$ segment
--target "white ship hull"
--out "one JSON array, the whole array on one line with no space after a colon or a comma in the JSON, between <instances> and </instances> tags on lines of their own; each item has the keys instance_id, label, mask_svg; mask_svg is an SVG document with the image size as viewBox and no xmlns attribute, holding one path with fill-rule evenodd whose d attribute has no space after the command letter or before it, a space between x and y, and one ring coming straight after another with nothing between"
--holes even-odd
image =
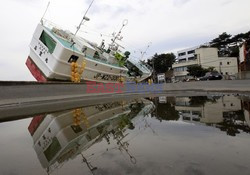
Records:
<instances>
[{"instance_id":1,"label":"white ship hull","mask_svg":"<svg viewBox=\"0 0 250 175\"><path fill-rule=\"evenodd\" d=\"M80 65L84 62L87 64L81 76L81 81L93 81L107 83L117 83L121 78L125 81L131 81L133 80L132 76L131 78L127 75L128 70L126 67L101 59L97 59L93 57L96 51L92 46L85 42L87 50L81 52L82 48L77 47L77 45L69 42L68 40L57 35L51 30L44 26L40 24L37 27L32 39L30 46L30 53L28 58L26 64L30 71L37 81L48 81L52 80L71 81L71 65L72 59L77 59L74 61ZM146 72L140 77L138 77L138 80L141 81L151 75L151 72ZM45 36L45 42L44 39L40 39Z\"/></svg>"}]
</instances>

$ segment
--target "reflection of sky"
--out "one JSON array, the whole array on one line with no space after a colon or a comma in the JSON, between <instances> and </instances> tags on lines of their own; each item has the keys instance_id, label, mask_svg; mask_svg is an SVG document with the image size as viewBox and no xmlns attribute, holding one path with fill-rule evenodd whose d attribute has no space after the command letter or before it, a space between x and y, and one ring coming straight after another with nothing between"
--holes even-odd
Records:
<instances>
[{"instance_id":1,"label":"reflection of sky","mask_svg":"<svg viewBox=\"0 0 250 175\"><path fill-rule=\"evenodd\" d=\"M24 119L26 120L21 120L12 122L2 123L0 125L0 137L1 141L0 146L0 174L12 175L19 174L29 174L33 172L33 174L38 171L43 171L39 161L37 158L33 148L33 142L31 137L27 129L27 127L32 119Z\"/></svg>"},{"instance_id":2,"label":"reflection of sky","mask_svg":"<svg viewBox=\"0 0 250 175\"><path fill-rule=\"evenodd\" d=\"M250 140L248 134L244 133L239 134L234 137L228 136L223 132L216 128L197 124L192 124L181 121L160 121L154 118L147 117L146 121L142 116L132 119L136 129L125 131L130 134L123 141L129 140L129 153L135 157L137 161L135 165L130 162L129 157L125 152L121 153L117 148L116 141L111 138L111 142L109 146L104 139L100 142L94 145L82 154L90 161L92 165L98 167L94 174L150 174L231 174L247 174L250 172L249 167L250 152L249 151ZM0 136L1 140L0 149L0 174L46 174L46 172L41 166L32 147L32 139L27 129L30 119L27 119L18 121L5 123L0 124ZM85 164L81 163L81 156L78 156L63 165L60 169L56 170L53 174L91 174Z\"/></svg>"}]
</instances>

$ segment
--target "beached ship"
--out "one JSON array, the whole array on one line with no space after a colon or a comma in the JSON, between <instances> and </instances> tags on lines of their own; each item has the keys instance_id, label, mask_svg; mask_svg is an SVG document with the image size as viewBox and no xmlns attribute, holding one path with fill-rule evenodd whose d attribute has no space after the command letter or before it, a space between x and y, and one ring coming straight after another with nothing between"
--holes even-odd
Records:
<instances>
[{"instance_id":1,"label":"beached ship","mask_svg":"<svg viewBox=\"0 0 250 175\"><path fill-rule=\"evenodd\" d=\"M128 51L124 52L120 51L120 46L117 42L121 33L121 30L114 37L106 49L103 41L100 45L98 45L83 38L67 30L63 30L43 19L38 25L33 35L30 45L30 53L27 59L26 64L28 68L36 80L41 82L52 81L70 81L78 76L78 81L92 81L105 83L123 81L123 82L136 80L140 82L150 76L152 72L147 66L138 61L129 58L130 53ZM76 73L72 71L76 65L78 65L77 69L80 71ZM126 25L127 21L122 23L122 28Z\"/></svg>"}]
</instances>

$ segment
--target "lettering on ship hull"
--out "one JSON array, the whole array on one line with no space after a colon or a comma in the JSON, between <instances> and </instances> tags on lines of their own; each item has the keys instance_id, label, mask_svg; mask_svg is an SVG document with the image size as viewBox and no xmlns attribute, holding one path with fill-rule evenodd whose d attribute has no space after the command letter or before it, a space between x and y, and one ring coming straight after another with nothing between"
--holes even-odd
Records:
<instances>
[{"instance_id":1,"label":"lettering on ship hull","mask_svg":"<svg viewBox=\"0 0 250 175\"><path fill-rule=\"evenodd\" d=\"M118 81L119 77L119 76L105 74L101 73L97 73L94 77L94 79L100 80L113 81Z\"/></svg>"}]
</instances>

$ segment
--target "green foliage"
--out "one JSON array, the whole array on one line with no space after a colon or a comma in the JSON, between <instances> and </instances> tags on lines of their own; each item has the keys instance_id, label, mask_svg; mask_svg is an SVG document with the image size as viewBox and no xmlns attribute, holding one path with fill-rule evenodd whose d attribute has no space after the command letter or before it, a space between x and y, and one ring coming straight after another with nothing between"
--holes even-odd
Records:
<instances>
[{"instance_id":1,"label":"green foliage","mask_svg":"<svg viewBox=\"0 0 250 175\"><path fill-rule=\"evenodd\" d=\"M221 97L217 97L209 98L206 96L192 96L194 97L189 97L190 101L189 102L190 106L198 107L199 106L204 106L206 102L216 103L216 100L220 98Z\"/></svg>"},{"instance_id":2,"label":"green foliage","mask_svg":"<svg viewBox=\"0 0 250 175\"><path fill-rule=\"evenodd\" d=\"M210 46L218 48L218 54L221 56L227 56L238 57L239 55L239 51L238 46L242 44L244 40L245 42L246 40L247 46L248 49L250 45L250 31L249 31L245 33L241 33L233 36L224 32L210 42Z\"/></svg>"},{"instance_id":3,"label":"green foliage","mask_svg":"<svg viewBox=\"0 0 250 175\"><path fill-rule=\"evenodd\" d=\"M215 67L208 67L207 70L209 72L214 71Z\"/></svg>"},{"instance_id":4,"label":"green foliage","mask_svg":"<svg viewBox=\"0 0 250 175\"><path fill-rule=\"evenodd\" d=\"M191 65L193 66L188 66L187 69L188 73L189 71L188 75L196 77L201 77L203 76L212 69L214 68L206 69L203 68L199 65Z\"/></svg>"},{"instance_id":5,"label":"green foliage","mask_svg":"<svg viewBox=\"0 0 250 175\"><path fill-rule=\"evenodd\" d=\"M174 63L175 59L175 55L172 53L162 54L158 55L157 52L153 57L153 58L148 60L147 64L148 64L155 69L156 73L164 73L172 68L172 64Z\"/></svg>"},{"instance_id":6,"label":"green foliage","mask_svg":"<svg viewBox=\"0 0 250 175\"><path fill-rule=\"evenodd\" d=\"M156 103L156 110L154 111L155 117L161 121L164 120L168 121L171 120L178 120L179 118L178 112L179 111L175 110L175 106L168 102L166 103L162 103L164 104L157 102Z\"/></svg>"},{"instance_id":7,"label":"green foliage","mask_svg":"<svg viewBox=\"0 0 250 175\"><path fill-rule=\"evenodd\" d=\"M221 34L216 38L211 41L211 46L214 47L218 47L216 48L223 46L224 46L230 42L231 35L226 33L227 32L224 32Z\"/></svg>"}]
</instances>

